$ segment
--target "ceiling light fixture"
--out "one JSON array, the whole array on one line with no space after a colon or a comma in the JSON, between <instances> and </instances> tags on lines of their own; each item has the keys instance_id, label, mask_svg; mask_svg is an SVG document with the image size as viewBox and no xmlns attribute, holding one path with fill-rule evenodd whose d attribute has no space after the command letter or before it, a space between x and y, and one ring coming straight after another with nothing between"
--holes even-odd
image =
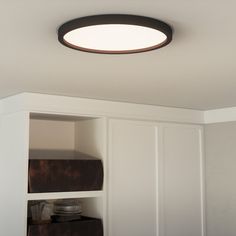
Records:
<instances>
[{"instance_id":1,"label":"ceiling light fixture","mask_svg":"<svg viewBox=\"0 0 236 236\"><path fill-rule=\"evenodd\" d=\"M84 17L72 20L61 25L58 30L58 40L64 45L70 48L88 52L107 54L124 54L144 52L160 48L170 43L172 39L172 30L169 25L159 20L152 18L142 16L118 14L111 14L107 15L97 15Z\"/></svg>"}]
</instances>

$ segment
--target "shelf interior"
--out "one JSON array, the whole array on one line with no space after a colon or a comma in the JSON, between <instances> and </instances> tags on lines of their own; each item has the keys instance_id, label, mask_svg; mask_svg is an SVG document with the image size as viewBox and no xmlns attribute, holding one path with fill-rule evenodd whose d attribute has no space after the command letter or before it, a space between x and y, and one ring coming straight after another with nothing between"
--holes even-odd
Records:
<instances>
[{"instance_id":1,"label":"shelf interior","mask_svg":"<svg viewBox=\"0 0 236 236\"><path fill-rule=\"evenodd\" d=\"M103 218L103 199L99 197L93 197L89 198L72 198L78 200L80 203L82 208L82 212L81 215L84 216L98 218ZM55 214L53 212L53 204L57 199L39 199L37 200L29 200L28 203L28 211L27 216L28 218L32 218L32 214L31 207L36 204L45 203L49 206L48 209L49 214L51 215ZM65 198L60 198L63 199L67 199Z\"/></svg>"},{"instance_id":2,"label":"shelf interior","mask_svg":"<svg viewBox=\"0 0 236 236\"><path fill-rule=\"evenodd\" d=\"M57 154L61 156L64 155L70 158L79 152L96 157L103 160L104 154L104 148L105 128L103 118L89 117L80 117L60 115L46 114L40 114L32 113L30 116L30 139L29 146L30 150L44 151L47 150L55 153L57 150Z\"/></svg>"}]
</instances>

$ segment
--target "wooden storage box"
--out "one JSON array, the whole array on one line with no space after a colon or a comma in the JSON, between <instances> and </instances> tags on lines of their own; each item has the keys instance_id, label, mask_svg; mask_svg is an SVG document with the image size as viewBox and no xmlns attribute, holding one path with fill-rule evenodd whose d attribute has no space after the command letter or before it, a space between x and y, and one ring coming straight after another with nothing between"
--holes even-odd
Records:
<instances>
[{"instance_id":1,"label":"wooden storage box","mask_svg":"<svg viewBox=\"0 0 236 236\"><path fill-rule=\"evenodd\" d=\"M56 192L79 191L93 191L102 189L103 181L103 168L102 161L98 159L87 158L71 159L55 159L55 155L52 159L29 159L28 191L31 193Z\"/></svg>"},{"instance_id":2,"label":"wooden storage box","mask_svg":"<svg viewBox=\"0 0 236 236\"><path fill-rule=\"evenodd\" d=\"M60 223L40 224L36 225L30 224L28 226L28 236L103 236L103 228L102 221L99 219L92 218L86 217L82 217L82 219L77 221L66 222Z\"/></svg>"}]
</instances>

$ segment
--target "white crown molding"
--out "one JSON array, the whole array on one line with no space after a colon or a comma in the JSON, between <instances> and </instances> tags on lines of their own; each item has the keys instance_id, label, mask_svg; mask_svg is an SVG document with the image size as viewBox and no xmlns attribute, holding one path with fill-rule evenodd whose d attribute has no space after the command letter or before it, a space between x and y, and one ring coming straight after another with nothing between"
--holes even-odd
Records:
<instances>
[{"instance_id":1,"label":"white crown molding","mask_svg":"<svg viewBox=\"0 0 236 236\"><path fill-rule=\"evenodd\" d=\"M3 103L0 99L0 116L3 112Z\"/></svg>"},{"instance_id":2,"label":"white crown molding","mask_svg":"<svg viewBox=\"0 0 236 236\"><path fill-rule=\"evenodd\" d=\"M215 123L226 122L236 121L236 107L231 107L229 108L224 108L220 109L210 110L204 112L204 123L207 124Z\"/></svg>"},{"instance_id":3,"label":"white crown molding","mask_svg":"<svg viewBox=\"0 0 236 236\"><path fill-rule=\"evenodd\" d=\"M120 102L116 102L101 100L72 97L31 93L22 93L17 95L11 96L0 100L0 114L9 113L20 111L25 111L43 113L49 113L73 115L103 116L117 118L131 119L155 121L159 121L183 123L203 124L207 124L225 122L236 121L236 107L225 108L212 110L203 111L187 109L148 105Z\"/></svg>"},{"instance_id":4,"label":"white crown molding","mask_svg":"<svg viewBox=\"0 0 236 236\"><path fill-rule=\"evenodd\" d=\"M155 121L176 122L181 123L204 124L204 113L203 111L187 109L166 107L149 105L136 104L120 102L116 102L92 99L51 95L32 93L22 93L17 95L5 98L1 100L2 104L2 113L10 113L20 111L25 111L43 113L49 113L73 115L103 116L109 117L129 119L134 119Z\"/></svg>"}]
</instances>

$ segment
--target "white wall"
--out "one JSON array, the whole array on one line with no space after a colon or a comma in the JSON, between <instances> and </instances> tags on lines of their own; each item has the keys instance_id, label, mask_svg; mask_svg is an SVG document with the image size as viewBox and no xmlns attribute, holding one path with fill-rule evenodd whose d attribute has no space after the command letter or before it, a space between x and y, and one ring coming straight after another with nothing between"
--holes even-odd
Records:
<instances>
[{"instance_id":1,"label":"white wall","mask_svg":"<svg viewBox=\"0 0 236 236\"><path fill-rule=\"evenodd\" d=\"M207 213L207 236L236 236L236 122L228 122L224 123L210 124L205 126L205 137L206 159L206 177Z\"/></svg>"}]
</instances>

